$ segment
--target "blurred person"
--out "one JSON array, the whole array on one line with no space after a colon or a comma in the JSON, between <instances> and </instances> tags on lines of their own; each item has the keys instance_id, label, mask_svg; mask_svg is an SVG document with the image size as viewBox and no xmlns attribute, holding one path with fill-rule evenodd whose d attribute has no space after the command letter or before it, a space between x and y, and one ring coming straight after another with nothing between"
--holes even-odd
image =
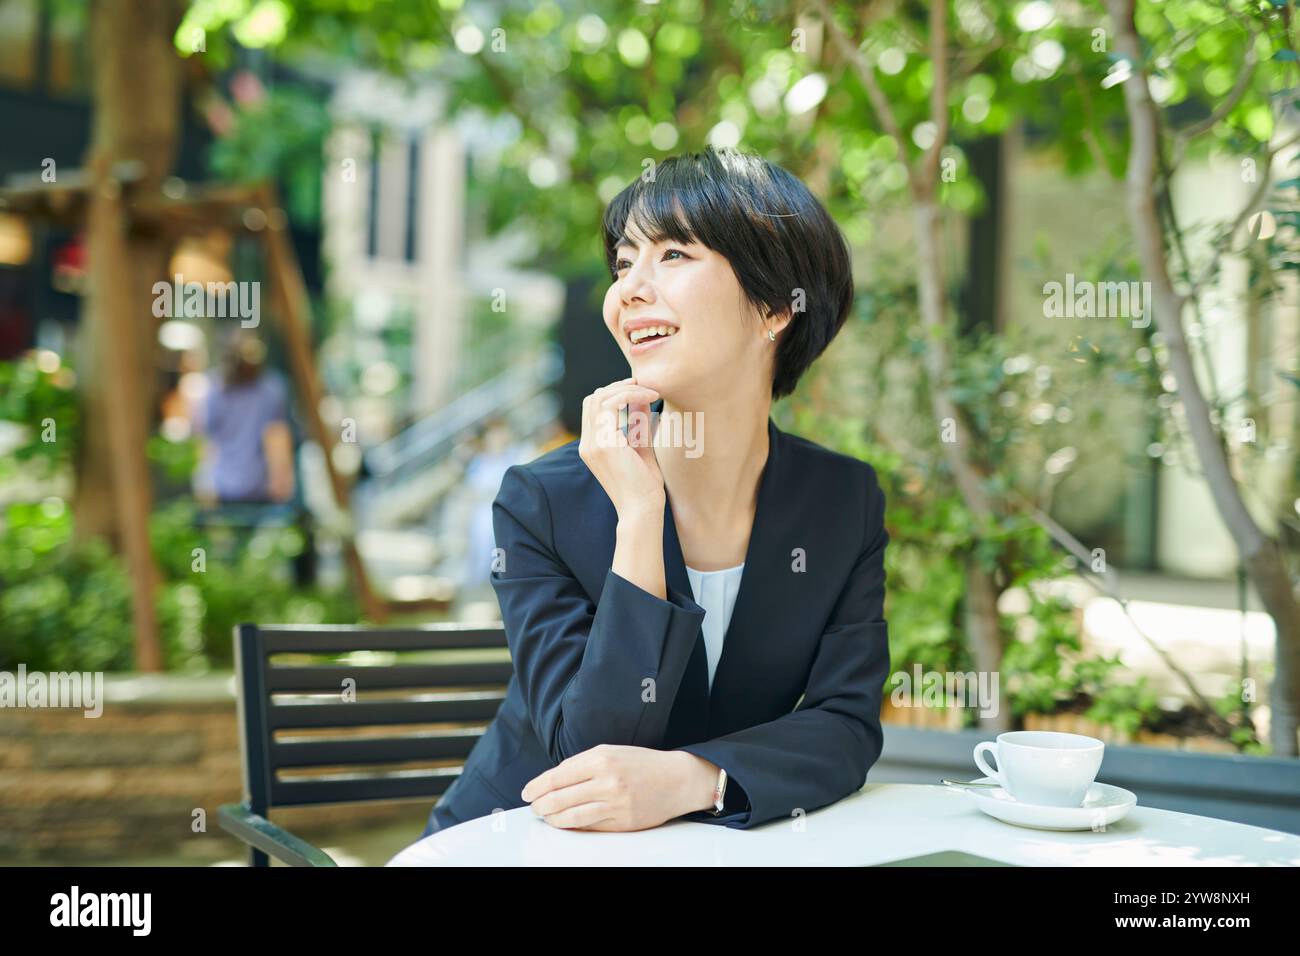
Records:
<instances>
[{"instance_id":1,"label":"blurred person","mask_svg":"<svg viewBox=\"0 0 1300 956\"><path fill-rule=\"evenodd\" d=\"M196 497L205 504L245 502L284 503L294 496L294 448L288 408L288 388L284 375L265 367L266 346L257 336L243 328L232 333L222 352L218 370L209 374L207 392L200 400L194 416L194 431L202 440L202 462L196 484Z\"/></svg>"}]
</instances>

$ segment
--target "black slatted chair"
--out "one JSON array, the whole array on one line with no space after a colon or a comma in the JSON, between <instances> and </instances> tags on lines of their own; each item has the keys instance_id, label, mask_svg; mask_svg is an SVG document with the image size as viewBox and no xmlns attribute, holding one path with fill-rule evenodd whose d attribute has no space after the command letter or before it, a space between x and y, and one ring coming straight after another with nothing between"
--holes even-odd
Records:
<instances>
[{"instance_id":1,"label":"black slatted chair","mask_svg":"<svg viewBox=\"0 0 1300 956\"><path fill-rule=\"evenodd\" d=\"M400 629L332 625L238 626L234 629L244 801L219 807L219 825L249 846L251 866L270 866L270 856L292 866L337 866L328 854L268 820L272 808L427 798L431 806L459 775L468 754L499 707L512 671L510 660L374 664L310 662L299 655L331 656L365 652L416 652L507 647L503 625L436 624ZM385 769L384 764L432 763L429 767ZM448 729L413 729L424 724L459 724ZM355 700L345 699L345 689L355 687Z\"/></svg>"}]
</instances>

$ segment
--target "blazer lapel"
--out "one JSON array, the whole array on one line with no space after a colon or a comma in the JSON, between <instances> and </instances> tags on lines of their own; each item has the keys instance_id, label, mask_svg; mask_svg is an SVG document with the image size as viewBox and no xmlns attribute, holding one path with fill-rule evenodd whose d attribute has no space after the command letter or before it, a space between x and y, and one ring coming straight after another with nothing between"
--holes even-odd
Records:
<instances>
[{"instance_id":1,"label":"blazer lapel","mask_svg":"<svg viewBox=\"0 0 1300 956\"><path fill-rule=\"evenodd\" d=\"M771 590L766 584L776 567L771 562L786 560L772 551L772 541L778 540L779 500L785 458L783 445L784 433L768 418L769 454L760 478L756 510L746 553L745 564L713 683L709 689L706 648L701 628L678 691L667 732L666 748L713 738L715 728L726 725L729 695L744 694L745 661L760 651L765 622L769 622ZM664 529L664 558L667 583L686 595L693 596L670 504L666 499Z\"/></svg>"},{"instance_id":2,"label":"blazer lapel","mask_svg":"<svg viewBox=\"0 0 1300 956\"><path fill-rule=\"evenodd\" d=\"M665 750L706 739L709 699L706 650L702 628L698 633L688 664L677 693L665 733ZM670 506L666 498L664 524L664 556L666 580L669 586L688 596L693 596Z\"/></svg>"}]
</instances>

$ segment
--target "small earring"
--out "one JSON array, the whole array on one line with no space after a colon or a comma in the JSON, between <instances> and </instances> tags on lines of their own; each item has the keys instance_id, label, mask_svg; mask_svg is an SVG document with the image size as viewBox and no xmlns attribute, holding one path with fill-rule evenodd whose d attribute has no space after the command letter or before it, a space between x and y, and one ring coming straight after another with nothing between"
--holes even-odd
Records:
<instances>
[{"instance_id":1,"label":"small earring","mask_svg":"<svg viewBox=\"0 0 1300 956\"><path fill-rule=\"evenodd\" d=\"M768 336L770 341L775 343L776 337L775 330L769 329L768 332Z\"/></svg>"}]
</instances>

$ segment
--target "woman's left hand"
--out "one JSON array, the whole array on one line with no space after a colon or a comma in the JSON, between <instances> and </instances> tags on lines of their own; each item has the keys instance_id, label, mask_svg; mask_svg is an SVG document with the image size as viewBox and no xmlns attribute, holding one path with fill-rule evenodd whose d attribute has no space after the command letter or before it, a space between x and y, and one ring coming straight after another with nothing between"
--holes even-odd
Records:
<instances>
[{"instance_id":1,"label":"woman's left hand","mask_svg":"<svg viewBox=\"0 0 1300 956\"><path fill-rule=\"evenodd\" d=\"M558 828L612 831L632 831L651 828L699 808L688 796L706 782L698 772L700 763L687 753L621 745L601 744L567 759L529 781L520 795L546 822Z\"/></svg>"}]
</instances>

